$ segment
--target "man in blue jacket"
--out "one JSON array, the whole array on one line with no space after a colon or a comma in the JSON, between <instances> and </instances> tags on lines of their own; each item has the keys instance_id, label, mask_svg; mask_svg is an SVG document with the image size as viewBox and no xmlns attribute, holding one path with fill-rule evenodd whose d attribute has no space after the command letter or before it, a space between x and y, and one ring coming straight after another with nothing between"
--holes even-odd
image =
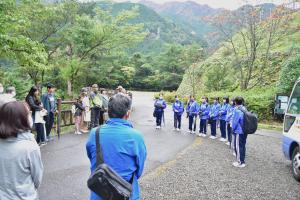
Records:
<instances>
[{"instance_id":1,"label":"man in blue jacket","mask_svg":"<svg viewBox=\"0 0 300 200\"><path fill-rule=\"evenodd\" d=\"M246 166L245 163L246 146L247 134L243 133L243 128L242 130L244 118L244 113L240 110L246 110L243 104L244 101L242 97L236 97L235 100L236 106L233 112L232 123L232 129L235 135L235 149L237 161L233 162L233 166L236 167L243 168Z\"/></svg>"},{"instance_id":2,"label":"man in blue jacket","mask_svg":"<svg viewBox=\"0 0 300 200\"><path fill-rule=\"evenodd\" d=\"M180 131L181 127L181 121L182 115L184 111L184 106L183 102L180 101L178 96L176 94L175 99L175 101L172 106L174 114L174 130Z\"/></svg>"},{"instance_id":3,"label":"man in blue jacket","mask_svg":"<svg viewBox=\"0 0 300 200\"><path fill-rule=\"evenodd\" d=\"M130 115L131 101L129 97L120 93L115 95L109 100L108 109L108 114L110 118L105 125L102 126L100 130L100 143L103 153L104 162L114 170L124 179L129 182L133 179L132 188L133 188L131 200L140 200L140 191L138 183L138 179L142 176L147 153L142 134L133 128L132 124L128 120ZM96 169L96 147L95 134L97 127L91 130L86 146L87 153L91 166L91 173ZM102 200L95 193L91 192L90 200Z\"/></svg>"},{"instance_id":4,"label":"man in blue jacket","mask_svg":"<svg viewBox=\"0 0 300 200\"><path fill-rule=\"evenodd\" d=\"M219 113L220 125L221 138L220 139L221 142L225 142L227 141L226 138L226 117L229 107L230 107L229 102L229 97L224 97L223 100L223 104L220 109Z\"/></svg>"},{"instance_id":5,"label":"man in blue jacket","mask_svg":"<svg viewBox=\"0 0 300 200\"><path fill-rule=\"evenodd\" d=\"M167 106L165 100L164 101L163 96L162 94L158 97L160 98L156 100L154 104L155 109L154 112L156 119L156 129L160 129L161 127L162 119L164 116L164 108L165 110Z\"/></svg>"},{"instance_id":6,"label":"man in blue jacket","mask_svg":"<svg viewBox=\"0 0 300 200\"><path fill-rule=\"evenodd\" d=\"M194 97L195 96L191 96L191 98L188 105L187 106L187 111L189 119L189 133L194 134L196 131L196 124L197 118L199 111L199 105L196 101Z\"/></svg>"},{"instance_id":7,"label":"man in blue jacket","mask_svg":"<svg viewBox=\"0 0 300 200\"><path fill-rule=\"evenodd\" d=\"M47 86L47 93L43 94L41 100L44 107L47 111L48 115L44 117L46 124L45 122L47 141L52 140L54 139L50 137L51 130L53 126L54 122L54 118L55 114L57 111L57 101L55 95L55 86L49 83Z\"/></svg>"},{"instance_id":8,"label":"man in blue jacket","mask_svg":"<svg viewBox=\"0 0 300 200\"><path fill-rule=\"evenodd\" d=\"M202 97L202 103L199 110L200 125L199 136L204 137L206 137L207 129L207 119L209 118L210 106L208 104L208 98L206 97Z\"/></svg>"},{"instance_id":9,"label":"man in blue jacket","mask_svg":"<svg viewBox=\"0 0 300 200\"><path fill-rule=\"evenodd\" d=\"M210 123L211 129L211 134L210 138L212 139L216 139L217 138L216 135L217 124L217 120L219 120L219 112L221 107L219 103L219 99L218 97L214 99L214 102L212 106L211 104L210 115L209 113L211 124Z\"/></svg>"}]
</instances>

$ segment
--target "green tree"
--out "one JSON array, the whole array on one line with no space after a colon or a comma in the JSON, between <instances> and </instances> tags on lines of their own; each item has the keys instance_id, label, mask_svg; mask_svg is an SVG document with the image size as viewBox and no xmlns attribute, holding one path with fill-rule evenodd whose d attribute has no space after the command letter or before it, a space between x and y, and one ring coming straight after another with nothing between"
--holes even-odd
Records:
<instances>
[{"instance_id":1,"label":"green tree","mask_svg":"<svg viewBox=\"0 0 300 200\"><path fill-rule=\"evenodd\" d=\"M280 78L278 84L278 88L279 92L289 93L292 91L294 83L300 76L300 56L298 55L288 60L288 62L283 66L282 67L280 74Z\"/></svg>"}]
</instances>

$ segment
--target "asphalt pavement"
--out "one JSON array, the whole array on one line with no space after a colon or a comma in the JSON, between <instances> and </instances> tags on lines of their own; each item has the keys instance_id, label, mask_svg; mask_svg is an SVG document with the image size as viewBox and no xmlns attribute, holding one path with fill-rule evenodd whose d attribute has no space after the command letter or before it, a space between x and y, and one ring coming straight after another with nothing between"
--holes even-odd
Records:
<instances>
[{"instance_id":1,"label":"asphalt pavement","mask_svg":"<svg viewBox=\"0 0 300 200\"><path fill-rule=\"evenodd\" d=\"M187 133L187 119L183 118L183 128L180 133L173 131L173 115L169 105L166 111L165 118L166 125L160 130L155 130L155 121L152 116L153 110L153 93L135 92L133 96L133 104L134 110L130 119L136 128L143 133L148 152L148 156L145 167L145 172L140 181L142 200L153 200L168 199L173 200L228 199L291 199L300 200L300 184L294 180L291 174L291 163L285 159L281 151L281 134L271 131L260 131L255 135L249 136L247 146L246 169L235 169L231 164L235 159L226 145L217 140L213 141L207 138L203 139ZM41 200L83 200L89 198L89 191L86 185L86 181L90 173L89 164L85 151L85 143L88 135L65 134L61 138L50 143L41 149L45 170L43 182L39 192Z\"/></svg>"}]
</instances>

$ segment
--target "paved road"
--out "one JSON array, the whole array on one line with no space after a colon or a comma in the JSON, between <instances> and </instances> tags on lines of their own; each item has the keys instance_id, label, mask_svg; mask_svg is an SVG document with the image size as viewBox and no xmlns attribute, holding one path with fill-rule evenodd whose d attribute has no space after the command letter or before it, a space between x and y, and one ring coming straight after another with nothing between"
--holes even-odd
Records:
<instances>
[{"instance_id":1,"label":"paved road","mask_svg":"<svg viewBox=\"0 0 300 200\"><path fill-rule=\"evenodd\" d=\"M281 134L270 131L259 131L257 135L253 135L249 138L247 146L247 168L237 170L231 166L233 157L228 148L221 142L196 137L185 132L179 133L172 132L172 113L169 106L166 113L166 127L159 131L155 130L154 118L152 118L153 94L136 92L134 96L134 111L131 119L136 128L143 132L148 150L148 156L145 173L141 180L142 200L151 200L170 199L174 200L223 199L291 199L300 200L300 185L292 178L290 170L290 163L283 158L281 150ZM71 134L66 134L59 141L55 141L42 149L43 159L45 166L45 175L40 192L41 200L78 200L88 199L88 190L85 184L89 174L89 164L85 154L85 143L87 135L78 136ZM183 127L187 128L187 122L185 118Z\"/></svg>"},{"instance_id":2,"label":"paved road","mask_svg":"<svg viewBox=\"0 0 300 200\"><path fill-rule=\"evenodd\" d=\"M81 135L67 134L62 136L59 141L55 141L42 148L42 153L45 171L43 183L39 191L41 200L79 200L88 199L89 195L89 192L86 186L86 181L89 175L89 162L85 154L85 143L88 135ZM178 152L179 152L192 143L196 137L185 134L174 133L172 130L172 120L173 118L170 106L167 109L166 116L166 127L159 131L155 131L155 124L153 116L153 93L135 92L134 95L134 110L130 119L133 123L135 128L143 132L148 152L148 156L145 168L145 174L161 165L161 164L174 158ZM184 122L183 126L187 126L186 122Z\"/></svg>"}]
</instances>

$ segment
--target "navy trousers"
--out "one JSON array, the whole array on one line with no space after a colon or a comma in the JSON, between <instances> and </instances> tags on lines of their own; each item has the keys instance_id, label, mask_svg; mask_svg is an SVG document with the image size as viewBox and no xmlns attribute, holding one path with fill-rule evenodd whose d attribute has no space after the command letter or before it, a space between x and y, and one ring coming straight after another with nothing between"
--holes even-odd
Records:
<instances>
[{"instance_id":1,"label":"navy trousers","mask_svg":"<svg viewBox=\"0 0 300 200\"><path fill-rule=\"evenodd\" d=\"M193 116L189 116L189 130L192 131L196 131L196 116L192 115Z\"/></svg>"},{"instance_id":2,"label":"navy trousers","mask_svg":"<svg viewBox=\"0 0 300 200\"><path fill-rule=\"evenodd\" d=\"M156 112L156 124L157 126L161 126L162 120L163 112Z\"/></svg>"},{"instance_id":3,"label":"navy trousers","mask_svg":"<svg viewBox=\"0 0 300 200\"><path fill-rule=\"evenodd\" d=\"M246 163L245 162L246 148L247 134L235 134L235 150L238 162L240 162L242 164Z\"/></svg>"},{"instance_id":4,"label":"navy trousers","mask_svg":"<svg viewBox=\"0 0 300 200\"><path fill-rule=\"evenodd\" d=\"M229 123L227 123L227 134L228 142L230 142L231 144L232 140L232 129Z\"/></svg>"},{"instance_id":5,"label":"navy trousers","mask_svg":"<svg viewBox=\"0 0 300 200\"><path fill-rule=\"evenodd\" d=\"M207 119L201 119L200 122L200 128L199 132L202 133L206 134L207 132Z\"/></svg>"},{"instance_id":6,"label":"navy trousers","mask_svg":"<svg viewBox=\"0 0 300 200\"><path fill-rule=\"evenodd\" d=\"M211 134L212 136L216 136L217 122L217 120L211 120Z\"/></svg>"},{"instance_id":7,"label":"navy trousers","mask_svg":"<svg viewBox=\"0 0 300 200\"><path fill-rule=\"evenodd\" d=\"M98 107L94 107L92 108L91 109L91 118L90 129L94 128L99 126L100 114L101 109Z\"/></svg>"},{"instance_id":8,"label":"navy trousers","mask_svg":"<svg viewBox=\"0 0 300 200\"><path fill-rule=\"evenodd\" d=\"M45 137L44 128L44 124L40 123L35 123L35 127L37 134L36 141L38 144L42 142L45 142Z\"/></svg>"},{"instance_id":9,"label":"navy trousers","mask_svg":"<svg viewBox=\"0 0 300 200\"><path fill-rule=\"evenodd\" d=\"M45 123L46 129L46 134L48 138L51 132L52 126L53 128L54 120L54 113L50 112L46 117L45 115L45 119L44 117L46 124Z\"/></svg>"},{"instance_id":10,"label":"navy trousers","mask_svg":"<svg viewBox=\"0 0 300 200\"><path fill-rule=\"evenodd\" d=\"M226 121L224 120L220 120L220 127L221 137L225 139L226 139Z\"/></svg>"},{"instance_id":11,"label":"navy trousers","mask_svg":"<svg viewBox=\"0 0 300 200\"><path fill-rule=\"evenodd\" d=\"M178 128L181 129L181 117L182 115L175 112L174 113L174 128Z\"/></svg>"}]
</instances>

